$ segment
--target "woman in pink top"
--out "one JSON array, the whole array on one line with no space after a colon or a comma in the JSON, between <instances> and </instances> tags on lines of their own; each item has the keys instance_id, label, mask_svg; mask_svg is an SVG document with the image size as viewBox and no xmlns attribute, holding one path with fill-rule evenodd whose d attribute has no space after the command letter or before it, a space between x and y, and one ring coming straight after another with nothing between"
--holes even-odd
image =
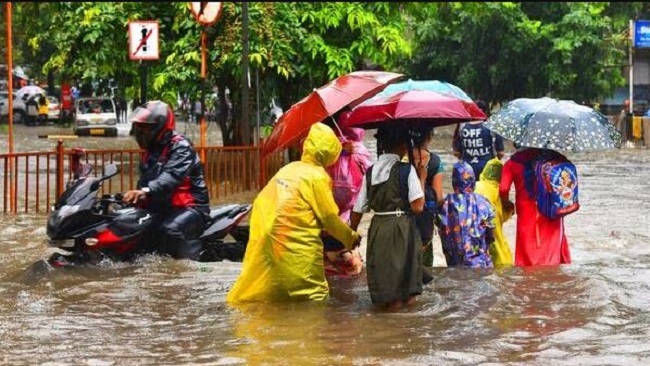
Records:
<instances>
[{"instance_id":1,"label":"woman in pink top","mask_svg":"<svg viewBox=\"0 0 650 366\"><path fill-rule=\"evenodd\" d=\"M513 154L503 167L499 190L504 209L511 209L513 204L509 199L509 192L513 182L515 187L515 206L517 221L515 257L515 266L555 265L572 263L567 240L564 230L563 218L549 219L538 212L536 200L530 196L526 188L526 176L533 180L532 163L543 150L532 148L523 148Z\"/></svg>"}]
</instances>

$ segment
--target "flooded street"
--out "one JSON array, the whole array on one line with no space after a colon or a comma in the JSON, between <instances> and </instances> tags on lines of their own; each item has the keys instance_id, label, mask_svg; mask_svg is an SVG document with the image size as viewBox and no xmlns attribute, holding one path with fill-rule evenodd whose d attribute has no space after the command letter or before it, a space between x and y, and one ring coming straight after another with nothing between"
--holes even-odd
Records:
<instances>
[{"instance_id":1,"label":"flooded street","mask_svg":"<svg viewBox=\"0 0 650 366\"><path fill-rule=\"evenodd\" d=\"M562 267L510 268L491 270L472 270L461 268L434 268L435 280L427 286L414 309L398 313L380 313L372 307L364 275L353 279L339 279L331 282L332 299L323 304L255 304L235 309L225 303L226 294L240 271L240 263L200 263L147 256L134 263L42 272L31 269L32 264L53 252L46 245L45 214L2 215L0 226L0 363L4 365L437 365L650 365L650 191L650 150L632 149L566 155L574 162L579 172L581 210L567 217L565 226L574 263ZM136 148L129 136L113 138L82 138L66 141L66 147L103 148ZM437 135L432 146L445 162L445 190L449 192L453 158L449 130ZM17 151L33 151L55 146L57 141L38 139L21 125L15 141ZM504 226L513 248L515 217ZM361 234L365 236L369 215L365 215ZM368 146L374 150L373 133L368 133ZM3 131L0 148L6 152L6 136Z\"/></svg>"}]
</instances>

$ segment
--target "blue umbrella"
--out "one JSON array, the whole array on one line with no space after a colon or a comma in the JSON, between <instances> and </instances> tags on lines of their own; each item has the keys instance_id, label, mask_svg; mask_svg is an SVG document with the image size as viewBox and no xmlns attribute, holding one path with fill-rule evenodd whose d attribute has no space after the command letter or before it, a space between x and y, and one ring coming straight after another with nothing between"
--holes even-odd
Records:
<instances>
[{"instance_id":1,"label":"blue umbrella","mask_svg":"<svg viewBox=\"0 0 650 366\"><path fill-rule=\"evenodd\" d=\"M402 82L391 84L385 88L382 92L378 93L375 97L379 98L386 97L404 91L410 91L414 90L419 91L432 91L451 96L468 101L473 101L464 90L450 83L436 80L415 80L409 79L409 80Z\"/></svg>"},{"instance_id":2,"label":"blue umbrella","mask_svg":"<svg viewBox=\"0 0 650 366\"><path fill-rule=\"evenodd\" d=\"M493 114L489 118L485 123L486 127L498 134L524 147L529 147L578 152L615 148L620 146L621 135L605 116L592 108L567 100L559 100L545 97L536 99L523 98L515 99Z\"/></svg>"}]
</instances>

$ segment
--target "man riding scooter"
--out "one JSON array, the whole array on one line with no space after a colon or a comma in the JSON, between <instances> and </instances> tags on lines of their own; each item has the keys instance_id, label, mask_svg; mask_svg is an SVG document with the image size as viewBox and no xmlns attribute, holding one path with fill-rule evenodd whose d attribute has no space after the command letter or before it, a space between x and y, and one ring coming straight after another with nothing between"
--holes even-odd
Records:
<instances>
[{"instance_id":1,"label":"man riding scooter","mask_svg":"<svg viewBox=\"0 0 650 366\"><path fill-rule=\"evenodd\" d=\"M140 176L136 190L127 191L122 198L124 202L135 204L148 210L154 218L147 243L153 251L177 258L200 259L202 248L201 241L197 239L202 233L210 212L208 192L204 177L202 164L190 141L184 136L174 131L174 115L169 105L160 101L151 101L140 107L136 108L129 118L133 124L136 140L140 148L147 150L142 156L139 168Z\"/></svg>"}]
</instances>

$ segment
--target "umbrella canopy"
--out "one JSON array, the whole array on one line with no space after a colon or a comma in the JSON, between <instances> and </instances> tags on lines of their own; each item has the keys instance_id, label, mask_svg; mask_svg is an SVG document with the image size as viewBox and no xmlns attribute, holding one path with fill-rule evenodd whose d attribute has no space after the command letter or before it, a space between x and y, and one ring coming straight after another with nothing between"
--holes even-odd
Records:
<instances>
[{"instance_id":1,"label":"umbrella canopy","mask_svg":"<svg viewBox=\"0 0 650 366\"><path fill-rule=\"evenodd\" d=\"M262 148L262 156L266 155L285 148L296 143L306 136L311 125L322 121L340 111L347 106L351 107L373 96L382 90L389 84L402 78L403 74L389 72L359 71L347 74L333 80L321 88L316 89L300 101L292 106L287 112L282 115L274 127L272 132Z\"/></svg>"},{"instance_id":2,"label":"umbrella canopy","mask_svg":"<svg viewBox=\"0 0 650 366\"><path fill-rule=\"evenodd\" d=\"M409 79L409 80L392 84L386 87L382 92L378 93L375 97L386 97L401 91L419 90L426 91L432 91L451 96L468 101L472 101L468 94L460 88L450 83L436 80L415 80Z\"/></svg>"},{"instance_id":3,"label":"umbrella canopy","mask_svg":"<svg viewBox=\"0 0 650 366\"><path fill-rule=\"evenodd\" d=\"M19 98L23 98L24 95L31 95L29 96L35 95L42 94L46 93L46 91L40 87L35 85L29 85L23 87L16 92L16 96Z\"/></svg>"},{"instance_id":4,"label":"umbrella canopy","mask_svg":"<svg viewBox=\"0 0 650 366\"><path fill-rule=\"evenodd\" d=\"M463 122L486 119L486 115L473 101L461 99L433 91L417 90L407 90L383 97L375 97L360 104L349 113L343 115L340 122L344 126L355 126L370 129L375 128L384 123L392 123L396 121L408 120L413 123L419 123L434 126L441 126Z\"/></svg>"},{"instance_id":5,"label":"umbrella canopy","mask_svg":"<svg viewBox=\"0 0 650 366\"><path fill-rule=\"evenodd\" d=\"M513 100L490 117L485 126L500 135L524 147L543 148L576 152L614 148L620 146L621 135L605 116L592 108L567 100L559 100L545 97L536 99L522 98Z\"/></svg>"}]
</instances>

